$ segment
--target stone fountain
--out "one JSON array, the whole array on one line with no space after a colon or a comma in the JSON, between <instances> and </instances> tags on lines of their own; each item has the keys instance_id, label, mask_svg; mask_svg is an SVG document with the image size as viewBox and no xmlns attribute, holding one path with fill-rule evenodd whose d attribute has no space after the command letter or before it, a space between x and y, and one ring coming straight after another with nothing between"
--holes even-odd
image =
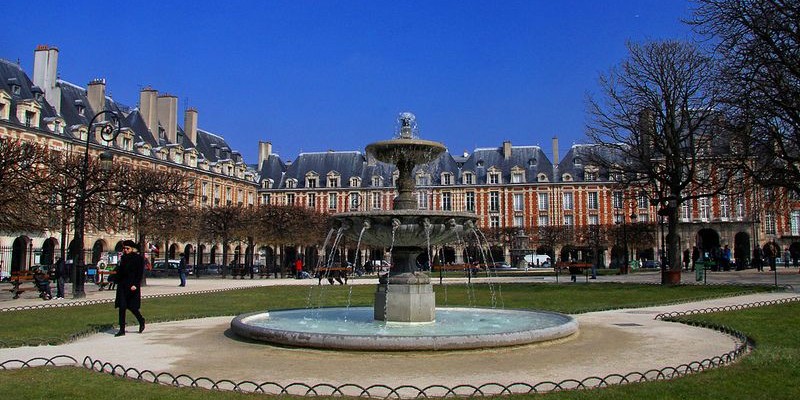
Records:
<instances>
[{"instance_id":1,"label":"stone fountain","mask_svg":"<svg viewBox=\"0 0 800 400\"><path fill-rule=\"evenodd\" d=\"M392 211L353 212L338 214L333 217L339 222L344 234L353 240L377 248L391 245L392 264L387 281L378 285L375 295L374 319L392 322L431 322L435 320L435 299L429 275L417 270L417 256L432 246L455 241L473 228L478 216L472 213L419 210L417 200L414 195L415 185L413 170L418 165L428 163L447 150L442 143L414 138L415 118L411 113L402 113L399 118L400 130L398 138L369 144L366 148L367 154L382 162L395 165L398 171L397 192Z\"/></svg>"},{"instance_id":2,"label":"stone fountain","mask_svg":"<svg viewBox=\"0 0 800 400\"><path fill-rule=\"evenodd\" d=\"M475 229L476 214L471 213L419 210L414 194L415 180L412 174L415 166L433 161L447 149L441 143L420 139L415 135L416 125L414 115L403 112L399 118L400 127L398 137L366 146L367 155L383 162L395 165L398 171L397 192L392 211L353 212L336 214L334 218L339 225L338 232L363 245L391 249L392 264L388 276L377 285L372 308L360 307L313 308L250 313L237 316L230 324L236 334L250 339L284 345L333 349L362 350L456 350L518 345L557 339L571 335L578 330L577 322L571 317L556 313L525 310L507 310L476 308L439 308L435 307L435 296L429 275L417 269L416 257L432 246L462 240Z\"/></svg>"}]
</instances>

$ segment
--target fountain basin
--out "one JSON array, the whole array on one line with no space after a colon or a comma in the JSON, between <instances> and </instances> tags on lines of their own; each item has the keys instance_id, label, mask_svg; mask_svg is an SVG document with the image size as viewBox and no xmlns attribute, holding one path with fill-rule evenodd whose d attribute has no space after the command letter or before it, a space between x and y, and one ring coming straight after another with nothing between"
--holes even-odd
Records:
<instances>
[{"instance_id":1,"label":"fountain basin","mask_svg":"<svg viewBox=\"0 0 800 400\"><path fill-rule=\"evenodd\" d=\"M568 337L578 331L578 323L572 317L554 312L523 310L508 310L477 308L436 308L436 321L424 323L403 323L374 320L372 307L331 308L299 309L258 312L240 315L232 320L231 329L239 336L273 344L324 349L377 351L406 351L461 350L510 346L542 342Z\"/></svg>"}]
</instances>

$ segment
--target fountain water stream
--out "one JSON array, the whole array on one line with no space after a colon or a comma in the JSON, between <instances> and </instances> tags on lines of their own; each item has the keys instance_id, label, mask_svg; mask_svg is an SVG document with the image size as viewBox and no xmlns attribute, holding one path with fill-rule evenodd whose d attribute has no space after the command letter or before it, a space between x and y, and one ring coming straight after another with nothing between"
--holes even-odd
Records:
<instances>
[{"instance_id":1,"label":"fountain water stream","mask_svg":"<svg viewBox=\"0 0 800 400\"><path fill-rule=\"evenodd\" d=\"M369 144L365 151L377 160L395 165L398 171L397 193L392 210L342 213L334 216L338 226L334 247L343 236L374 248L390 246L391 266L388 276L377 285L373 307L320 308L312 321L299 309L240 315L231 322L232 330L241 336L273 343L309 347L369 350L428 350L481 348L522 344L560 338L577 332L577 322L570 317L555 313L520 310L497 310L497 294L491 282L492 309L470 308L451 308L435 309L435 296L429 275L417 269L416 256L428 251L434 246L458 240L472 230L480 243L479 233L474 227L478 217L475 213L418 210L412 171L417 165L431 162L447 149L440 143L416 138L416 124L413 114L403 113L399 117L400 129L398 138Z\"/></svg>"}]
</instances>

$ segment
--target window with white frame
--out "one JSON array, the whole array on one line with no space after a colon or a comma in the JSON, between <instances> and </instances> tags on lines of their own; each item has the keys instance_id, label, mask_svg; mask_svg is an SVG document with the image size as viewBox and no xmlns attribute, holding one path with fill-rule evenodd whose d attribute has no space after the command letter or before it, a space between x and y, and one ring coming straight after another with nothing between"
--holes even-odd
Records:
<instances>
[{"instance_id":1,"label":"window with white frame","mask_svg":"<svg viewBox=\"0 0 800 400\"><path fill-rule=\"evenodd\" d=\"M328 196L328 206L329 210L336 210L337 208L338 194L336 193L329 193Z\"/></svg>"},{"instance_id":2,"label":"window with white frame","mask_svg":"<svg viewBox=\"0 0 800 400\"><path fill-rule=\"evenodd\" d=\"M574 204L573 193L571 192L564 192L562 196L563 200L563 209L566 210L573 210L574 208Z\"/></svg>"},{"instance_id":3,"label":"window with white frame","mask_svg":"<svg viewBox=\"0 0 800 400\"><path fill-rule=\"evenodd\" d=\"M681 205L681 219L684 221L689 221L691 218L691 204L690 200L685 200Z\"/></svg>"},{"instance_id":4,"label":"window with white frame","mask_svg":"<svg viewBox=\"0 0 800 400\"><path fill-rule=\"evenodd\" d=\"M524 223L524 217L520 215L515 215L513 218L513 226L516 227L523 227Z\"/></svg>"},{"instance_id":5,"label":"window with white frame","mask_svg":"<svg viewBox=\"0 0 800 400\"><path fill-rule=\"evenodd\" d=\"M232 205L232 190L229 186L227 189L226 187L226 204L228 205Z\"/></svg>"},{"instance_id":6,"label":"window with white frame","mask_svg":"<svg viewBox=\"0 0 800 400\"><path fill-rule=\"evenodd\" d=\"M623 192L621 191L614 191L612 194L612 207L615 209L622 209L623 207Z\"/></svg>"},{"instance_id":7,"label":"window with white frame","mask_svg":"<svg viewBox=\"0 0 800 400\"><path fill-rule=\"evenodd\" d=\"M698 199L699 205L699 212L701 220L706 220L710 219L711 215L710 204L709 198L705 197Z\"/></svg>"},{"instance_id":8,"label":"window with white frame","mask_svg":"<svg viewBox=\"0 0 800 400\"><path fill-rule=\"evenodd\" d=\"M309 188L316 188L318 183L318 177L315 175L311 175L306 177L306 187Z\"/></svg>"},{"instance_id":9,"label":"window with white frame","mask_svg":"<svg viewBox=\"0 0 800 400\"><path fill-rule=\"evenodd\" d=\"M382 194L377 192L373 192L372 194L371 192L371 208L374 209L381 209L381 202Z\"/></svg>"},{"instance_id":10,"label":"window with white frame","mask_svg":"<svg viewBox=\"0 0 800 400\"><path fill-rule=\"evenodd\" d=\"M564 215L563 221L565 226L574 226L574 219L573 215Z\"/></svg>"},{"instance_id":11,"label":"window with white frame","mask_svg":"<svg viewBox=\"0 0 800 400\"><path fill-rule=\"evenodd\" d=\"M488 183L494 185L499 184L501 183L500 174L499 172L490 172L488 175Z\"/></svg>"},{"instance_id":12,"label":"window with white frame","mask_svg":"<svg viewBox=\"0 0 800 400\"><path fill-rule=\"evenodd\" d=\"M735 217L737 220L741 220L744 218L745 212L745 204L744 197L739 195L736 199L735 210Z\"/></svg>"},{"instance_id":13,"label":"window with white frame","mask_svg":"<svg viewBox=\"0 0 800 400\"><path fill-rule=\"evenodd\" d=\"M328 178L327 183L327 187L332 188L340 187L339 186L339 184L340 178L338 174L329 174L327 178Z\"/></svg>"},{"instance_id":14,"label":"window with white frame","mask_svg":"<svg viewBox=\"0 0 800 400\"><path fill-rule=\"evenodd\" d=\"M719 217L724 220L730 219L730 210L729 197L726 195L721 195L719 198Z\"/></svg>"},{"instance_id":15,"label":"window with white frame","mask_svg":"<svg viewBox=\"0 0 800 400\"><path fill-rule=\"evenodd\" d=\"M473 185L475 181L475 177L473 173L471 172L465 172L463 175L462 180L463 178L463 183L467 185Z\"/></svg>"},{"instance_id":16,"label":"window with white frame","mask_svg":"<svg viewBox=\"0 0 800 400\"><path fill-rule=\"evenodd\" d=\"M380 187L383 186L383 178L380 176L373 176L372 179L372 186L376 187Z\"/></svg>"},{"instance_id":17,"label":"window with white frame","mask_svg":"<svg viewBox=\"0 0 800 400\"><path fill-rule=\"evenodd\" d=\"M589 215L588 218L588 224L591 225L599 225L599 216L597 215Z\"/></svg>"},{"instance_id":18,"label":"window with white frame","mask_svg":"<svg viewBox=\"0 0 800 400\"><path fill-rule=\"evenodd\" d=\"M261 194L261 204L266 205L270 204L271 197L270 194L266 193L262 193L264 194Z\"/></svg>"},{"instance_id":19,"label":"window with white frame","mask_svg":"<svg viewBox=\"0 0 800 400\"><path fill-rule=\"evenodd\" d=\"M429 186L430 184L430 180L428 175L423 174L419 174L416 178L416 185L419 186Z\"/></svg>"},{"instance_id":20,"label":"window with white frame","mask_svg":"<svg viewBox=\"0 0 800 400\"><path fill-rule=\"evenodd\" d=\"M514 211L519 212L525 211L524 210L524 195L521 193L514 193L513 196L513 203Z\"/></svg>"},{"instance_id":21,"label":"window with white frame","mask_svg":"<svg viewBox=\"0 0 800 400\"><path fill-rule=\"evenodd\" d=\"M649 200L645 191L643 191L639 193L637 201L639 210L640 209L647 209L649 206Z\"/></svg>"},{"instance_id":22,"label":"window with white frame","mask_svg":"<svg viewBox=\"0 0 800 400\"><path fill-rule=\"evenodd\" d=\"M418 191L417 193L418 207L420 209L427 209L429 208L429 204L428 195L427 191Z\"/></svg>"},{"instance_id":23,"label":"window with white frame","mask_svg":"<svg viewBox=\"0 0 800 400\"><path fill-rule=\"evenodd\" d=\"M598 210L599 208L599 197L598 192L588 192L588 209L593 210Z\"/></svg>"},{"instance_id":24,"label":"window with white frame","mask_svg":"<svg viewBox=\"0 0 800 400\"><path fill-rule=\"evenodd\" d=\"M764 225L765 233L769 235L775 235L776 233L776 222L774 214L770 212L764 214Z\"/></svg>"},{"instance_id":25,"label":"window with white frame","mask_svg":"<svg viewBox=\"0 0 800 400\"><path fill-rule=\"evenodd\" d=\"M512 171L511 176L511 183L516 183L516 184L520 183L524 183L524 172L520 171Z\"/></svg>"},{"instance_id":26,"label":"window with white frame","mask_svg":"<svg viewBox=\"0 0 800 400\"><path fill-rule=\"evenodd\" d=\"M294 205L295 198L295 194L293 193L288 193L286 196L286 204L289 205Z\"/></svg>"},{"instance_id":27,"label":"window with white frame","mask_svg":"<svg viewBox=\"0 0 800 400\"><path fill-rule=\"evenodd\" d=\"M499 211L500 207L499 202L500 204L499 197L499 192L495 191L491 191L493 192L490 192L489 201L489 211L491 212L495 212Z\"/></svg>"},{"instance_id":28,"label":"window with white frame","mask_svg":"<svg viewBox=\"0 0 800 400\"><path fill-rule=\"evenodd\" d=\"M308 193L307 197L308 201L308 207L314 209L312 208L316 208L316 193Z\"/></svg>"},{"instance_id":29,"label":"window with white frame","mask_svg":"<svg viewBox=\"0 0 800 400\"><path fill-rule=\"evenodd\" d=\"M791 235L794 236L800 236L800 211L796 210L790 212L790 225Z\"/></svg>"},{"instance_id":30,"label":"window with white frame","mask_svg":"<svg viewBox=\"0 0 800 400\"><path fill-rule=\"evenodd\" d=\"M452 174L448 173L444 173L441 175L441 179L442 185L452 185Z\"/></svg>"},{"instance_id":31,"label":"window with white frame","mask_svg":"<svg viewBox=\"0 0 800 400\"><path fill-rule=\"evenodd\" d=\"M357 177L351 177L349 183L350 187L360 187L361 185L361 178Z\"/></svg>"},{"instance_id":32,"label":"window with white frame","mask_svg":"<svg viewBox=\"0 0 800 400\"><path fill-rule=\"evenodd\" d=\"M450 192L442 192L441 194L442 210L447 211L452 211L452 193Z\"/></svg>"},{"instance_id":33,"label":"window with white frame","mask_svg":"<svg viewBox=\"0 0 800 400\"><path fill-rule=\"evenodd\" d=\"M538 225L541 227L548 226L549 224L549 217L546 215L540 215L538 218Z\"/></svg>"},{"instance_id":34,"label":"window with white frame","mask_svg":"<svg viewBox=\"0 0 800 400\"><path fill-rule=\"evenodd\" d=\"M499 228L500 226L500 220L499 216L493 215L495 216L490 216L490 227L493 228Z\"/></svg>"},{"instance_id":35,"label":"window with white frame","mask_svg":"<svg viewBox=\"0 0 800 400\"><path fill-rule=\"evenodd\" d=\"M470 212L474 212L476 211L475 204L475 192L466 192L465 195L465 210Z\"/></svg>"},{"instance_id":36,"label":"window with white frame","mask_svg":"<svg viewBox=\"0 0 800 400\"><path fill-rule=\"evenodd\" d=\"M538 209L540 211L548 211L549 209L549 198L548 193L537 193L537 197Z\"/></svg>"},{"instance_id":37,"label":"window with white frame","mask_svg":"<svg viewBox=\"0 0 800 400\"><path fill-rule=\"evenodd\" d=\"M292 189L296 188L296 184L297 184L296 180L292 179L288 179L286 182L286 188L288 189Z\"/></svg>"}]
</instances>

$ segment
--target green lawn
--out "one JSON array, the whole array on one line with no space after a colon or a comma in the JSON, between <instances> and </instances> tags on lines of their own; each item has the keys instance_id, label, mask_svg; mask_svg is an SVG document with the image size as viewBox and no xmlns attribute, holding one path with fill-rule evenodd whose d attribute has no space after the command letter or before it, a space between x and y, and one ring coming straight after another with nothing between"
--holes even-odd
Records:
<instances>
[{"instance_id":1,"label":"green lawn","mask_svg":"<svg viewBox=\"0 0 800 400\"><path fill-rule=\"evenodd\" d=\"M800 398L800 346L797 330L800 325L800 304L796 303L734 312L700 315L691 318L728 326L746 333L755 339L758 346L753 353L734 365L670 381L627 385L599 390L555 393L545 396L558 398L643 399L793 399ZM476 306L490 306L492 294L508 308L537 308L570 313L587 310L646 305L721 296L751 290L767 290L763 288L726 287L722 286L706 287L604 284L582 285L477 285L472 296L465 286L436 287L438 305L466 305L472 297ZM345 304L364 305L371 303L373 287L367 286L334 286L304 288L283 286L198 295L145 300L143 310L150 321L170 320L213 315L231 315L254 310L303 307L321 300L324 305L341 305ZM171 387L142 383L76 368L37 367L18 370L0 371L0 393L14 393L13 398L87 398L100 399L126 397L144 399L244 398L253 395ZM30 342L47 337L59 341L81 332L88 332L113 323L116 315L111 304L52 310L35 310L0 314L0 340Z\"/></svg>"}]
</instances>

